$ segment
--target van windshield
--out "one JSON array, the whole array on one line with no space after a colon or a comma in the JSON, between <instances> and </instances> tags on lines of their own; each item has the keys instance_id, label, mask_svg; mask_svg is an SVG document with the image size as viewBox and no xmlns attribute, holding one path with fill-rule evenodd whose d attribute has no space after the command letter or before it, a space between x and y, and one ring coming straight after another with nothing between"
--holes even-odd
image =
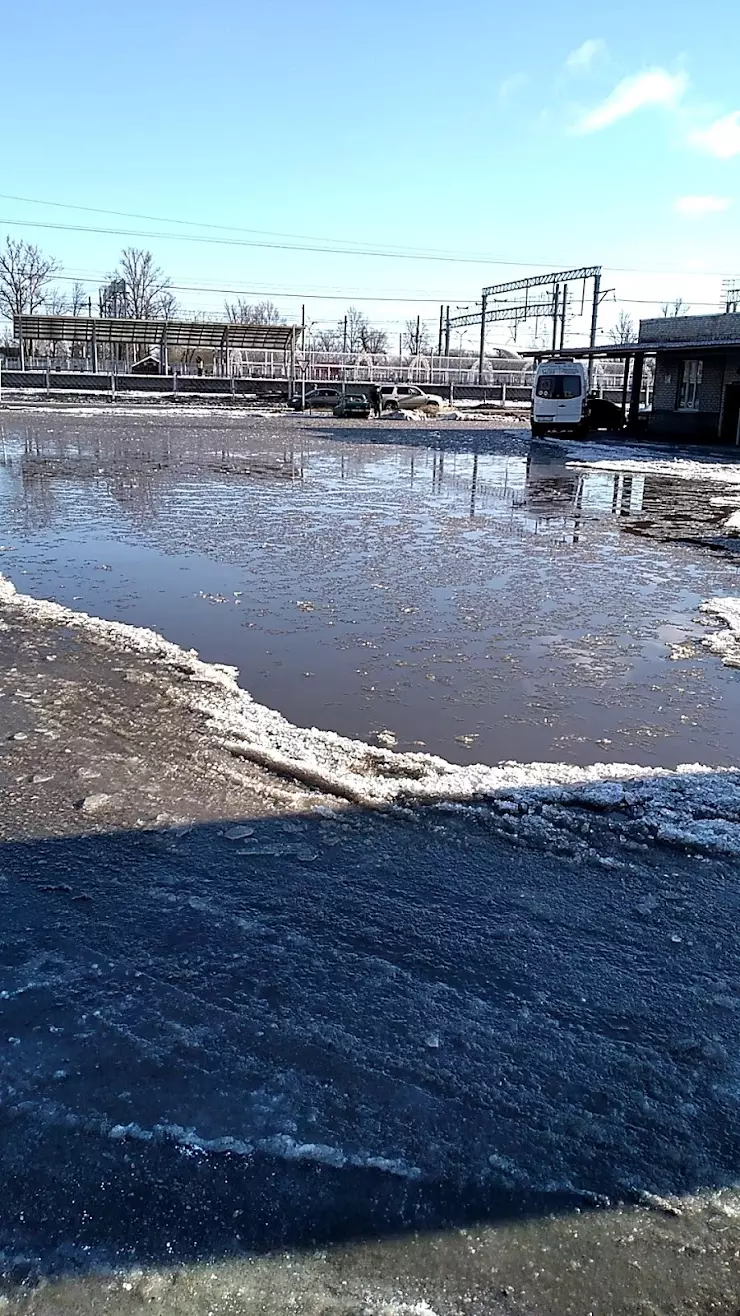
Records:
<instances>
[{"instance_id":1,"label":"van windshield","mask_svg":"<svg viewBox=\"0 0 740 1316\"><path fill-rule=\"evenodd\" d=\"M536 393L539 397L555 399L565 399L576 398L581 395L581 377L577 374L544 374L537 380Z\"/></svg>"}]
</instances>

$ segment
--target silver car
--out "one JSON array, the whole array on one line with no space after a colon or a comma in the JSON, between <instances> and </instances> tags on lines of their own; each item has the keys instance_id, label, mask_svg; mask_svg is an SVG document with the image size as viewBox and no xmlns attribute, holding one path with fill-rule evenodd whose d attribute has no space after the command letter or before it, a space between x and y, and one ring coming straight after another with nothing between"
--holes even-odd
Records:
<instances>
[{"instance_id":1,"label":"silver car","mask_svg":"<svg viewBox=\"0 0 740 1316\"><path fill-rule=\"evenodd\" d=\"M421 387L408 384L389 384L379 386L382 409L416 409L429 406L440 406L442 399L435 395L426 393Z\"/></svg>"}]
</instances>

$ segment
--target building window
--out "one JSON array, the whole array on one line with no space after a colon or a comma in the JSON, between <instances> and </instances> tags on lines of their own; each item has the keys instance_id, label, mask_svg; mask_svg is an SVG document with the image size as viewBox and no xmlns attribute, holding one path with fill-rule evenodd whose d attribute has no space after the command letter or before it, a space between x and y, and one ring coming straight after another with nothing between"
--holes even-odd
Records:
<instances>
[{"instance_id":1,"label":"building window","mask_svg":"<svg viewBox=\"0 0 740 1316\"><path fill-rule=\"evenodd\" d=\"M699 409L699 390L703 376L703 361L694 359L687 359L682 362L678 403L678 409Z\"/></svg>"}]
</instances>

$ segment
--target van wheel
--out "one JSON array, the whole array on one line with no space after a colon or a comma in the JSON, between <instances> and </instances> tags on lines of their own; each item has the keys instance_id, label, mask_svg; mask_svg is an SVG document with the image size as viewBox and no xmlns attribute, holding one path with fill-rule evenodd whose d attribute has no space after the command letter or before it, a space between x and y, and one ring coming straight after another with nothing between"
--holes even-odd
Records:
<instances>
[{"instance_id":1,"label":"van wheel","mask_svg":"<svg viewBox=\"0 0 740 1316\"><path fill-rule=\"evenodd\" d=\"M546 432L545 426L539 423L533 421L531 424L531 433L533 438L539 438L544 436Z\"/></svg>"}]
</instances>

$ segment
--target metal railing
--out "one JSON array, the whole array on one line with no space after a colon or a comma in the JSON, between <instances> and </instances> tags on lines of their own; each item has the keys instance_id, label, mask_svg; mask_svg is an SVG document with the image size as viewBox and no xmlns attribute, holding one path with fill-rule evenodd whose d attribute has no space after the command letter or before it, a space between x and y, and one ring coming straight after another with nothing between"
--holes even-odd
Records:
<instances>
[{"instance_id":1,"label":"metal railing","mask_svg":"<svg viewBox=\"0 0 740 1316\"><path fill-rule=\"evenodd\" d=\"M521 364L501 358L488 358L480 379L477 360L453 357L372 357L367 354L298 352L294 378L299 382L304 379L317 383L390 383L402 381L430 387L441 387L482 384L491 387L531 388L535 371L531 363ZM185 377L286 380L290 377L290 368L280 352L230 352L226 368L221 370L219 361L199 363L195 360L172 363L167 374ZM49 372L52 377L59 373L120 375L132 375L131 366L128 362L98 358L98 371L93 373L91 360L84 357L37 354L26 359L26 370ZM622 387L623 372L610 364L609 371L597 364L594 381L597 390L612 392ZM19 362L7 357L3 363L5 370L19 370Z\"/></svg>"}]
</instances>

